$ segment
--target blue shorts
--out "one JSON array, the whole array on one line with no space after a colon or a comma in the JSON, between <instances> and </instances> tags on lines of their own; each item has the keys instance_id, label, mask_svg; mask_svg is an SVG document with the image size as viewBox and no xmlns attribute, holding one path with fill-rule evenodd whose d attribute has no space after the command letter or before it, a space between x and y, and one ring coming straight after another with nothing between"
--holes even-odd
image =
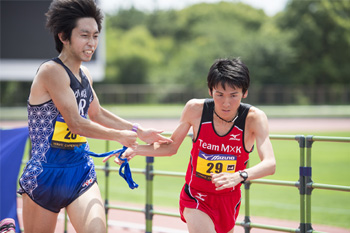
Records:
<instances>
[{"instance_id":1,"label":"blue shorts","mask_svg":"<svg viewBox=\"0 0 350 233\"><path fill-rule=\"evenodd\" d=\"M53 212L58 213L62 208L66 207L91 187L96 181L96 176L94 164L91 158L88 157L77 163L71 164L53 164L41 163L34 161L29 161L19 181L21 189L17 192L21 194L25 193L36 203L42 207Z\"/></svg>"}]
</instances>

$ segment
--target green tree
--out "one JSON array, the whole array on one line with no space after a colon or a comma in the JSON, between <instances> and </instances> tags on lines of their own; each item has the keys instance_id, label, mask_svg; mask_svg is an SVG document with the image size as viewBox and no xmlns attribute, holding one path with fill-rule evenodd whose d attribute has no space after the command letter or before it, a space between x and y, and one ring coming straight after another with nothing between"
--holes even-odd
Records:
<instances>
[{"instance_id":1,"label":"green tree","mask_svg":"<svg viewBox=\"0 0 350 233\"><path fill-rule=\"evenodd\" d=\"M138 10L133 7L129 9L122 9L113 14L108 14L106 18L107 23L107 27L108 29L113 28L119 28L117 29L127 30L131 29L136 26L142 25L145 21L147 17L147 15L143 12Z\"/></svg>"},{"instance_id":2,"label":"green tree","mask_svg":"<svg viewBox=\"0 0 350 233\"><path fill-rule=\"evenodd\" d=\"M295 49L296 56L293 64L294 82L313 85L320 84L343 84L350 83L350 69L347 63L350 59L350 1L346 0L331 1L329 0L320 0L298 1L294 0L289 2L285 13L279 18L278 25L282 30L293 33L291 44Z\"/></svg>"},{"instance_id":3,"label":"green tree","mask_svg":"<svg viewBox=\"0 0 350 233\"><path fill-rule=\"evenodd\" d=\"M293 50L289 46L290 35L287 33L282 33L271 18L265 15L263 11L255 9L245 4L237 3L222 2L217 4L198 4L185 9L178 12L178 15L173 23L173 27L178 29L176 34L173 36L175 49L171 58L164 66L169 72L165 75L161 75L165 70L159 69L158 79L163 82L184 83L190 86L202 88L207 85L203 82L210 66L215 59L225 57L241 57L249 66L254 77L255 84L266 83L286 83L289 79L285 76L289 74L288 70L290 62L293 57Z\"/></svg>"},{"instance_id":4,"label":"green tree","mask_svg":"<svg viewBox=\"0 0 350 233\"><path fill-rule=\"evenodd\" d=\"M106 78L108 82L113 82L123 84L142 84L148 82L150 69L161 61L162 55L159 51L156 41L144 26L137 26L127 31L117 30L110 28L109 32L107 35L107 52L106 50L107 61Z\"/></svg>"},{"instance_id":5,"label":"green tree","mask_svg":"<svg viewBox=\"0 0 350 233\"><path fill-rule=\"evenodd\" d=\"M222 2L214 4L197 4L179 11L163 11L159 10L146 14L133 9L121 11L115 16L108 16L107 25L107 77L109 81L124 83L163 83L184 84L190 87L202 88L207 85L203 82L210 66L215 59L225 57L240 57L249 65L255 84L274 83L290 83L290 66L294 55L293 50L289 45L291 37L289 32L283 32L276 26L275 19L268 16L262 11L241 3ZM132 73L128 72L134 63L140 64ZM130 23L124 22L130 16Z\"/></svg>"}]
</instances>

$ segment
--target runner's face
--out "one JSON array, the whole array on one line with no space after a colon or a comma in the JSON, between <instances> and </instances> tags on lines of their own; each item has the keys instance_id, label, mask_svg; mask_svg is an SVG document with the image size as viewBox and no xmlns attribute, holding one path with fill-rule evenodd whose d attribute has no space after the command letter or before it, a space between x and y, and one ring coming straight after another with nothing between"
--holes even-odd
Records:
<instances>
[{"instance_id":1,"label":"runner's face","mask_svg":"<svg viewBox=\"0 0 350 233\"><path fill-rule=\"evenodd\" d=\"M98 39L99 33L97 24L94 18L82 18L77 20L77 25L72 31L70 42L68 45L69 46L69 50L72 56L80 60L85 62L90 61L97 47L98 43Z\"/></svg>"},{"instance_id":2,"label":"runner's face","mask_svg":"<svg viewBox=\"0 0 350 233\"><path fill-rule=\"evenodd\" d=\"M246 93L244 96L241 88L234 88L227 85L225 85L225 89L223 88L221 84L217 85L219 86L214 87L212 92L209 94L213 97L215 105L215 109L216 113L226 120L232 120L235 116L240 105L241 101L241 99L246 97Z\"/></svg>"}]
</instances>

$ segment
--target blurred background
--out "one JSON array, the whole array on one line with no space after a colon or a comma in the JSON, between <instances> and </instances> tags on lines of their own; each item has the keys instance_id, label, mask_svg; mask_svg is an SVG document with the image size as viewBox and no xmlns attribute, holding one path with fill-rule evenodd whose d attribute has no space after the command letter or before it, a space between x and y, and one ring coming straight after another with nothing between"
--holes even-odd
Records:
<instances>
[{"instance_id":1,"label":"blurred background","mask_svg":"<svg viewBox=\"0 0 350 233\"><path fill-rule=\"evenodd\" d=\"M251 87L246 101L254 105L348 105L350 101L350 59L350 0L310 0L306 1L292 0L276 0L262 1L254 0L212 1L187 0L177 1L151 0L115 1L101 0L97 3L102 7L105 16L104 25L98 50L92 61L86 64L93 73L94 87L102 104L183 104L191 98L200 98L207 97L206 76L210 66L216 58L231 57L239 57L249 66L251 78ZM25 106L31 83L37 69L42 62L58 55L54 48L53 38L45 27L45 13L51 1L35 1L1 0L1 55L0 59L1 97L1 106Z\"/></svg>"},{"instance_id":2,"label":"blurred background","mask_svg":"<svg viewBox=\"0 0 350 233\"><path fill-rule=\"evenodd\" d=\"M98 0L105 18L98 48L91 62L84 64L89 68L94 80L94 88L102 105L109 110L124 118L148 127L155 127L169 131L174 129L185 103L191 98L209 98L206 82L206 78L209 68L217 58L240 57L250 68L251 82L248 98L243 101L262 108L269 116L271 132L322 136L349 137L350 127L350 19L350 0L233 0L229 1L205 0ZM31 83L40 64L49 59L58 55L55 49L53 37L45 27L45 15L51 0L0 0L0 126L10 127L14 120L22 121L19 126L27 125L26 105ZM349 186L349 142L338 145L327 143L314 145L313 174L317 182ZM299 198L297 189L292 192L281 187L265 187L255 187L251 199L253 215L299 221ZM330 193L326 190L317 190L313 196L312 223L350 228L350 205L348 192ZM299 157L300 149L295 141L287 142L274 140L273 145L279 169L272 179L297 180L299 176ZM144 203L145 184L143 175L137 173L134 177L141 188L131 191L124 181L114 176L110 194L112 201ZM178 193L183 184L182 180L174 181L159 177L155 185L155 205L178 207ZM155 170L185 172L192 141L187 137L176 156L169 158L157 158ZM104 141L90 139L92 151L99 153L118 148L119 144L109 144ZM145 168L145 161L142 157L133 159L132 168ZM98 171L102 194L105 195L103 171ZM257 153L252 153L252 164L258 160ZM95 163L102 166L99 158Z\"/></svg>"}]
</instances>

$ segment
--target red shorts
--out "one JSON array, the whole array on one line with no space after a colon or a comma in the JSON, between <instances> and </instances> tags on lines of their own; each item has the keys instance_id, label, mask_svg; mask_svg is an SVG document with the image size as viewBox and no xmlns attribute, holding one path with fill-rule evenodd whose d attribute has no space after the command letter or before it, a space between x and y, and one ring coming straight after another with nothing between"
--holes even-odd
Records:
<instances>
[{"instance_id":1,"label":"red shorts","mask_svg":"<svg viewBox=\"0 0 350 233\"><path fill-rule=\"evenodd\" d=\"M201 191L196 190L192 188L185 184L181 191L180 198L180 213L182 221L186 222L183 213L185 207L200 210L207 214L212 220L215 226L216 233L226 233L230 231L235 225L236 220L238 215L241 202L241 191L239 190L227 193L221 194L206 193Z\"/></svg>"}]
</instances>

